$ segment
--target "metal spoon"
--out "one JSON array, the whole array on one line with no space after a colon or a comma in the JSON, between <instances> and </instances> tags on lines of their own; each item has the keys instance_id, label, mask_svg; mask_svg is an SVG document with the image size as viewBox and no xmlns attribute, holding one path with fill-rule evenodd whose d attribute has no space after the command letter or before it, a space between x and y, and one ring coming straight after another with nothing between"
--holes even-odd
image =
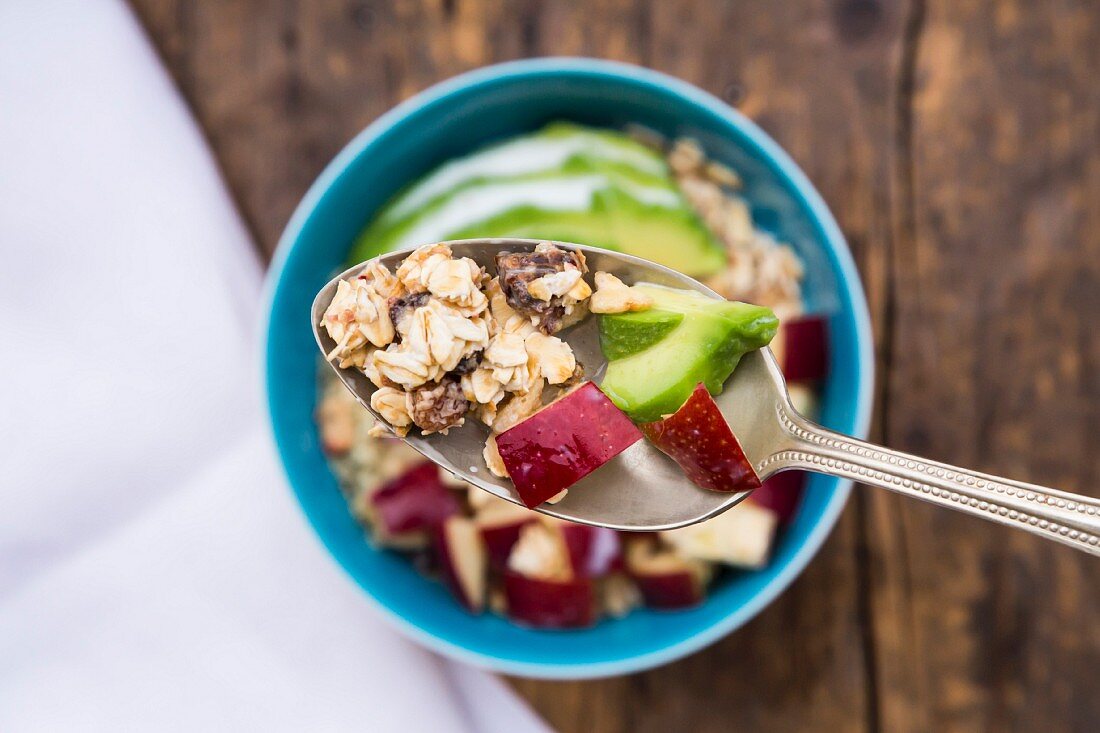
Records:
<instances>
[{"instance_id":1,"label":"metal spoon","mask_svg":"<svg viewBox=\"0 0 1100 733\"><path fill-rule=\"evenodd\" d=\"M855 480L1021 529L1100 556L1100 500L961 469L880 447L828 430L799 415L792 406L780 368L768 348L746 354L716 401L762 480L783 470L799 469ZM749 494L710 492L691 483L676 464L644 439L572 487L565 498L556 504L543 504L537 511L571 521L623 530L665 530L696 523L728 510ZM489 429L474 419L444 435L410 433L404 441L454 476L509 501L520 503L511 482L491 475L481 457ZM641 281L697 291L714 298L721 297L700 283L667 267L633 256L575 244L559 243L561 247L582 250L592 271L610 272L629 284ZM596 317L557 335L569 343L588 377L599 384L607 364L600 349ZM474 239L448 242L455 256L469 257L495 274L495 255L501 251L530 251L540 240L512 239ZM319 324L340 280L358 275L365 263L341 273L322 289L314 301L311 317L316 341L324 354L336 345ZM385 424L369 403L375 387L360 371L331 366L361 404ZM409 252L405 251L382 255L381 261L394 270Z\"/></svg>"}]
</instances>

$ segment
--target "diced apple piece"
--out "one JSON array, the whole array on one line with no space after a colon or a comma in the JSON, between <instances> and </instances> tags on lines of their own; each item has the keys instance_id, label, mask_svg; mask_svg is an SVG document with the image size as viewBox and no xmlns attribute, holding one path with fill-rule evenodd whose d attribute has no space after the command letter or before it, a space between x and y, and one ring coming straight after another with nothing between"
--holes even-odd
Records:
<instances>
[{"instance_id":1,"label":"diced apple piece","mask_svg":"<svg viewBox=\"0 0 1100 733\"><path fill-rule=\"evenodd\" d=\"M667 609L685 608L699 604L705 598L705 589L712 573L710 565L698 559L683 557L675 551L662 546L651 538L630 541L627 547L626 560L627 572L634 581L642 596L645 605L650 608Z\"/></svg>"},{"instance_id":2,"label":"diced apple piece","mask_svg":"<svg viewBox=\"0 0 1100 733\"><path fill-rule=\"evenodd\" d=\"M761 568L767 563L778 524L778 514L770 509L746 501L719 515L703 522L673 530L662 532L664 540L681 554L687 557L746 568Z\"/></svg>"},{"instance_id":3,"label":"diced apple piece","mask_svg":"<svg viewBox=\"0 0 1100 733\"><path fill-rule=\"evenodd\" d=\"M380 541L407 533L431 529L461 510L458 500L439 480L438 468L430 462L422 462L384 485L370 497L371 511Z\"/></svg>"},{"instance_id":4,"label":"diced apple piece","mask_svg":"<svg viewBox=\"0 0 1100 733\"><path fill-rule=\"evenodd\" d=\"M476 613L482 610L485 603L487 580L487 553L478 528L472 520L459 516L452 516L434 530L436 560L445 584L462 604L470 611Z\"/></svg>"},{"instance_id":5,"label":"diced apple piece","mask_svg":"<svg viewBox=\"0 0 1100 733\"><path fill-rule=\"evenodd\" d=\"M480 530L482 538L486 546L490 567L501 571L506 565L510 552L518 541L523 527L532 520L526 519L521 521L511 520L503 524L495 524L481 525Z\"/></svg>"},{"instance_id":6,"label":"diced apple piece","mask_svg":"<svg viewBox=\"0 0 1100 733\"><path fill-rule=\"evenodd\" d=\"M767 508L776 513L780 524L786 524L795 513L800 502L807 477L803 471L785 471L773 475L764 481L761 487L753 492L745 501L753 504Z\"/></svg>"},{"instance_id":7,"label":"diced apple piece","mask_svg":"<svg viewBox=\"0 0 1100 733\"><path fill-rule=\"evenodd\" d=\"M699 384L685 403L676 413L658 422L646 423L641 426L644 433L656 446L679 464L691 481L702 487L716 491L733 492L754 489L760 486L760 482L752 466L714 400L703 384Z\"/></svg>"},{"instance_id":8,"label":"diced apple piece","mask_svg":"<svg viewBox=\"0 0 1100 733\"><path fill-rule=\"evenodd\" d=\"M499 453L521 499L531 509L560 493L629 447L642 437L638 429L593 383L587 382L495 437Z\"/></svg>"},{"instance_id":9,"label":"diced apple piece","mask_svg":"<svg viewBox=\"0 0 1100 733\"><path fill-rule=\"evenodd\" d=\"M589 626L596 621L596 596L591 578L583 578L561 581L532 578L513 571L508 571L503 575L508 617L517 622L540 628L573 628Z\"/></svg>"},{"instance_id":10,"label":"diced apple piece","mask_svg":"<svg viewBox=\"0 0 1100 733\"><path fill-rule=\"evenodd\" d=\"M643 573L635 574L633 578L641 594L646 607L658 609L675 609L692 607L701 603L704 598L704 589L693 573L686 569L675 572L647 574Z\"/></svg>"},{"instance_id":11,"label":"diced apple piece","mask_svg":"<svg viewBox=\"0 0 1100 733\"><path fill-rule=\"evenodd\" d=\"M574 574L579 577L600 577L621 566L622 562L620 542L618 533L611 529L563 522L558 527L568 552L571 566Z\"/></svg>"},{"instance_id":12,"label":"diced apple piece","mask_svg":"<svg viewBox=\"0 0 1100 733\"><path fill-rule=\"evenodd\" d=\"M632 547L627 556L627 571L641 594L644 605L651 608L666 609L686 608L696 605L704 600L706 584L711 576L711 567L706 563L698 560L681 557L668 548L661 548L655 543L645 543L638 546L645 549L637 550Z\"/></svg>"},{"instance_id":13,"label":"diced apple piece","mask_svg":"<svg viewBox=\"0 0 1100 733\"><path fill-rule=\"evenodd\" d=\"M567 581L575 577L569 552L561 533L553 523L540 521L526 525L521 529L519 540L512 549L507 562L508 569L528 577L546 580Z\"/></svg>"},{"instance_id":14,"label":"diced apple piece","mask_svg":"<svg viewBox=\"0 0 1100 733\"><path fill-rule=\"evenodd\" d=\"M602 579L599 584L602 611L613 618L622 618L635 608L642 605L643 599L635 581L623 572L613 572Z\"/></svg>"},{"instance_id":15,"label":"diced apple piece","mask_svg":"<svg viewBox=\"0 0 1100 733\"><path fill-rule=\"evenodd\" d=\"M816 381L824 377L828 369L828 353L827 322L823 316L805 316L801 318L783 321L771 346L788 382Z\"/></svg>"},{"instance_id":16,"label":"diced apple piece","mask_svg":"<svg viewBox=\"0 0 1100 733\"><path fill-rule=\"evenodd\" d=\"M537 516L528 510L506 501L498 499L492 503L484 505L476 514L475 519L486 547L490 566L498 571L503 569L513 548L519 539L523 527L537 520ZM481 493L488 493L477 489Z\"/></svg>"}]
</instances>

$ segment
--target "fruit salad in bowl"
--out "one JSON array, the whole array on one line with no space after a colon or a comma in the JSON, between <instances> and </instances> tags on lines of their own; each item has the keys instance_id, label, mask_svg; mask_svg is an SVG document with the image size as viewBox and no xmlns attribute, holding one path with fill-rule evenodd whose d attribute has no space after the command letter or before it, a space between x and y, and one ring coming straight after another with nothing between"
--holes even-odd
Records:
<instances>
[{"instance_id":1,"label":"fruit salad in bowl","mask_svg":"<svg viewBox=\"0 0 1100 733\"><path fill-rule=\"evenodd\" d=\"M866 431L871 387L870 334L862 291L843 238L820 198L790 159L759 129L718 100L675 79L635 67L581 59L545 59L507 64L471 73L412 98L365 130L327 167L291 219L268 276L263 370L272 427L280 457L304 514L336 561L394 626L433 650L482 666L526 676L572 678L618 674L652 667L697 650L746 622L789 585L821 545L843 505L850 485L829 477L783 473L770 478L738 507L700 525L662 533L620 533L561 522L455 483L374 422L319 359L308 314L316 292L338 272L385 252L469 237L507 237L578 243L636 254L698 278L726 298L769 309L780 322L769 345L782 364L799 410L840 432L859 435ZM438 276L445 298L406 291L394 305L380 292L364 295L363 309L385 310L395 334L446 322L451 339L437 338L433 365L409 362L396 347L371 368L347 341L347 368L388 369L387 426L442 431L460 417L502 440L510 413L532 417L523 403L541 388L539 406L590 381L648 440L677 442L677 430L643 430L682 396L685 405L710 375L693 360L704 332L683 304L659 302L638 283L597 282L595 271L577 278L551 256L546 263L515 263L516 282L528 284L525 305L543 309L486 359L486 334L459 323L443 304L476 321L475 273L448 263ZM592 290L583 309L598 320L612 374L578 374L561 346L583 296L580 279ZM683 361L685 374L653 373L653 390L644 390L651 367ZM619 312L592 313L592 302L626 301ZM479 287L486 313L492 314L493 291ZM390 350L382 320L372 336ZM702 319L725 328L723 317Z\"/></svg>"}]
</instances>

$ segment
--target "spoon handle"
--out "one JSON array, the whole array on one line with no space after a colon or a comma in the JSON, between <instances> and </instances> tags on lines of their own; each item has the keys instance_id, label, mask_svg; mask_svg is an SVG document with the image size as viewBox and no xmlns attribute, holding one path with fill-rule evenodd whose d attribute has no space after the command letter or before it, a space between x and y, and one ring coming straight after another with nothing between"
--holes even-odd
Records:
<instances>
[{"instance_id":1,"label":"spoon handle","mask_svg":"<svg viewBox=\"0 0 1100 733\"><path fill-rule=\"evenodd\" d=\"M780 421L785 429L787 439L780 450L764 460L758 468L762 476L789 469L800 469L840 477L875 486L1024 530L1100 557L1100 500L976 472L932 461L861 441L826 429L809 421L792 411L780 409Z\"/></svg>"}]
</instances>

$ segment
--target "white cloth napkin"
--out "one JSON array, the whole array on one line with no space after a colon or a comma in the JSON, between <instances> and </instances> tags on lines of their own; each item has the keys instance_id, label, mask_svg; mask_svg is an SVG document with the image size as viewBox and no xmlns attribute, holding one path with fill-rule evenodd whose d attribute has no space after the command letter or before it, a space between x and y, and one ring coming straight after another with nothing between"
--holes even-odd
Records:
<instances>
[{"instance_id":1,"label":"white cloth napkin","mask_svg":"<svg viewBox=\"0 0 1100 733\"><path fill-rule=\"evenodd\" d=\"M259 407L253 338L260 278L260 267L198 131L129 11L120 0L6 0L0 4L0 328L5 344L0 376L0 731L78 730L451 731L545 731L545 726L494 677L438 658L393 633L324 553L295 508L268 442Z\"/></svg>"}]
</instances>

